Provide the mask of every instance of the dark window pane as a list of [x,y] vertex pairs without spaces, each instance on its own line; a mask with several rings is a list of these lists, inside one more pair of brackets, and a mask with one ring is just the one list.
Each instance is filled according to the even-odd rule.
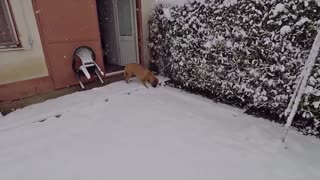
[[130,0],[117,0],[117,5],[119,22],[120,36],[132,36],[133,32],[132,25],[133,16],[132,18],[132,9],[131,5]]
[[11,47],[14,45],[18,45],[18,41],[15,34],[13,22],[11,18],[10,13],[7,2],[7,0],[0,0],[0,45],[2,48],[5,47]]

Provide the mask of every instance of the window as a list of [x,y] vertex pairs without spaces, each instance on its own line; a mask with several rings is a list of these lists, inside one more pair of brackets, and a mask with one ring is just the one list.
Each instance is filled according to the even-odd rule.
[[118,0],[117,3],[117,7],[119,22],[119,26],[120,36],[132,36],[132,18],[133,20],[132,13],[132,5],[130,1],[131,0]]
[[0,0],[0,49],[11,48],[19,47],[19,42],[16,31],[13,19],[12,14],[10,9],[8,0]]

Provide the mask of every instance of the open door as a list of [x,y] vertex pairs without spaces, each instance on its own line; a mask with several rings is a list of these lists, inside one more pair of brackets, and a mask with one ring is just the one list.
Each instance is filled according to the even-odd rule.
[[119,29],[119,40],[121,61],[121,65],[125,65],[131,63],[136,63],[137,61],[137,55],[136,28],[135,24],[136,26],[135,18],[136,20],[135,9],[135,1],[131,0],[117,0],[117,9]]
[[104,54],[104,61],[106,66],[105,68],[108,74],[110,73],[123,70],[125,65],[131,63],[138,63],[138,48],[137,37],[136,14],[136,7],[135,0],[97,0],[97,4],[101,37]]

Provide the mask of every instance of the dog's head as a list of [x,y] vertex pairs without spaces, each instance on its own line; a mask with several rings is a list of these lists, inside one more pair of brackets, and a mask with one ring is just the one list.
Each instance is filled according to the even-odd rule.
[[158,85],[159,81],[154,75],[150,83],[152,86],[152,87],[156,87]]

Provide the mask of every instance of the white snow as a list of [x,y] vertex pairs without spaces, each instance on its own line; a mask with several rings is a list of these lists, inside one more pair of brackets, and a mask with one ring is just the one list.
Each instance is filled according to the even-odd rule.
[[313,104],[314,108],[318,109],[320,104],[320,101],[315,101],[317,102],[313,102]]
[[203,47],[204,45],[204,47],[209,49],[213,46],[215,46],[222,41],[223,41],[226,39],[222,36],[218,35],[218,37],[210,36],[208,37],[208,41],[204,43]]
[[301,19],[295,24],[295,26],[299,26],[303,25],[307,22],[310,22],[310,19],[306,17],[305,17]]
[[280,3],[278,4],[277,4],[275,8],[272,12],[273,12],[273,17],[277,16],[280,12],[284,12],[286,9],[284,4]]
[[236,0],[224,0],[223,4],[225,7],[229,7],[234,5],[237,4],[238,1]]
[[212,46],[212,41],[207,41],[204,45],[204,47],[208,48],[209,50]]
[[240,32],[243,37],[247,37],[247,36],[246,32],[242,29],[241,28]]
[[180,7],[189,2],[195,2],[193,1],[202,2],[206,1],[204,0],[156,0],[156,4],[161,4],[169,6],[176,6]]
[[314,180],[320,179],[320,158],[319,153],[320,141],[312,137],[304,136],[297,132],[291,131],[285,145],[280,142],[281,133],[284,129],[280,125],[244,114],[241,110],[224,105],[214,103],[208,99],[169,87],[145,88],[134,78],[128,85],[123,81],[88,91],[76,93],[30,106],[3,117],[0,121],[0,180],[42,180],[46,179],[59,180],[69,180],[73,179],[82,180],[103,180],[107,179],[120,180],[128,179],[139,180],[168,180],[202,179],[241,180],[299,180],[303,179]]
[[172,20],[171,12],[170,8],[163,8],[163,10],[165,18],[169,19],[167,20]]
[[287,33],[291,32],[291,30],[290,26],[286,25],[284,26],[280,29],[280,34],[283,35],[287,34]]
[[229,40],[226,42],[226,46],[229,48],[233,47],[233,43]]

